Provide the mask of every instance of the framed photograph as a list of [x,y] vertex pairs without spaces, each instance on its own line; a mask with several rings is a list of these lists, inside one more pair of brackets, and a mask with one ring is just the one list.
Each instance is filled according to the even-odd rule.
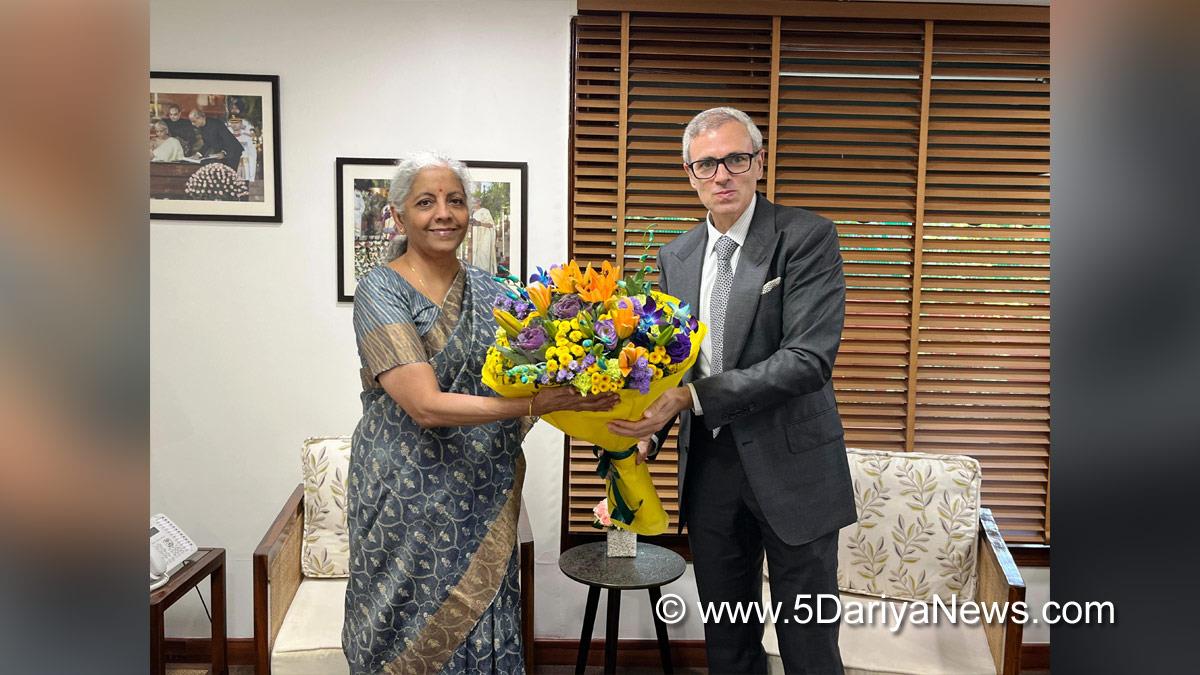
[[282,222],[280,165],[279,76],[162,72],[150,72],[149,123],[150,218],[192,220]]
[[[396,170],[397,160],[377,158],[336,158],[336,196],[338,301],[352,302],[357,280],[377,265],[386,262],[399,236],[394,215],[388,201],[388,191]],[[494,274],[504,271],[526,280],[527,188],[527,163],[507,162],[465,161],[474,184],[468,207],[470,214],[468,234],[459,249],[460,260]]]

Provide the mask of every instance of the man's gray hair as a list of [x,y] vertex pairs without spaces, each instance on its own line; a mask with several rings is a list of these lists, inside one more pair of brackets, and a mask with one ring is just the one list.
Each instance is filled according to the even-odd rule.
[[[462,162],[437,153],[426,151],[418,151],[406,155],[397,162],[397,170],[391,182],[388,193],[388,202],[396,213],[403,214],[405,201],[409,195],[416,177],[424,169],[434,167],[442,167],[450,169],[459,179],[468,202],[470,201],[473,189],[473,183],[467,166]],[[394,241],[385,257],[388,260],[395,259],[404,253],[407,247],[407,237],[399,236]]]
[[702,133],[719,127],[728,122],[738,122],[744,126],[751,139],[755,153],[762,149],[763,141],[762,133],[753,122],[750,117],[740,110],[730,107],[719,107],[706,110],[696,115],[688,124],[683,134],[682,147],[682,156],[685,163],[690,161],[690,145],[693,139]]

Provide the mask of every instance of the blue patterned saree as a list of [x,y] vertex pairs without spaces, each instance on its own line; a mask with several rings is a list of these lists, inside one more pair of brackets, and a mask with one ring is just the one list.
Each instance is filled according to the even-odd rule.
[[485,396],[495,395],[479,381],[482,365],[496,326],[490,310],[500,287],[485,273],[471,266],[462,268],[440,308],[424,297],[393,270],[382,264],[362,278],[355,293],[354,322],[363,369],[363,416],[353,436],[347,496],[350,546],[350,578],[346,594],[343,645],[352,673],[522,673],[516,536],[524,463],[521,453],[522,424],[515,420],[465,427],[423,429],[397,405],[375,380],[382,372],[406,363],[427,361],[433,368],[442,391]]

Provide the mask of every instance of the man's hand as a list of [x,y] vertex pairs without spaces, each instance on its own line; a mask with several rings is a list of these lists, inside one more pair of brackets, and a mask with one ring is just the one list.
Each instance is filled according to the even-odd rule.
[[650,461],[649,454],[653,447],[653,441],[649,438],[644,438],[639,441],[637,446],[638,450],[636,455],[635,464],[641,464]]
[[658,431],[673,417],[683,410],[691,408],[692,402],[690,391],[685,385],[668,390],[645,411],[642,419],[633,421],[618,420],[607,423],[608,429],[612,432],[626,437],[645,438]]

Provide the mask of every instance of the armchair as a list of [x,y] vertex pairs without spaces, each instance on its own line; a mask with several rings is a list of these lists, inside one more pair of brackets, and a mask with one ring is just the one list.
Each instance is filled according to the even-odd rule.
[[[254,633],[257,675],[336,675],[350,672],[341,647],[344,594],[348,582],[344,553],[349,550],[345,522],[344,482],[349,458],[349,437],[306,439],[303,448],[304,482],[297,485],[262,538],[253,556]],[[533,637],[534,616],[533,595],[533,536],[523,504],[518,529],[523,638],[526,663],[531,672],[534,666]]]
[[[978,461],[966,456],[886,452],[848,449],[859,520],[841,531],[839,539],[839,588],[843,611],[839,643],[846,674],[1019,675],[1022,626],[1009,615],[999,621],[949,624],[943,616],[937,623],[903,625],[897,632],[890,629],[891,608],[869,606],[941,601],[947,606],[968,600],[1009,606],[1025,599],[1025,586],[990,510],[979,506],[981,476]],[[774,625],[766,624],[763,641],[772,674],[784,673]],[[856,602],[868,613],[889,617],[889,622],[850,622],[844,609]],[[770,603],[769,571],[764,565],[763,601]],[[791,606],[783,601],[783,616],[790,614]]]

